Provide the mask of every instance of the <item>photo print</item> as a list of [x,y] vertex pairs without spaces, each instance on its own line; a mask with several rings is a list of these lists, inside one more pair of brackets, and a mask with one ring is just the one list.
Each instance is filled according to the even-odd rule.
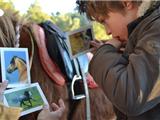
[[42,109],[44,104],[47,105],[48,105],[48,104],[47,100],[42,91],[38,83],[34,83],[29,85],[28,86],[17,88],[6,90],[4,93],[4,103],[6,106],[13,107],[21,107],[22,109],[21,116],[37,111]]
[[70,52],[71,58],[74,58],[80,55],[88,52],[92,50],[93,50],[93,46],[90,45],[90,43],[93,39],[94,41],[94,38],[93,29],[91,25],[87,25],[89,26],[86,26],[82,28],[69,32],[67,32],[67,39],[68,45],[70,49]]
[[1,54],[1,65],[2,77],[2,81],[8,80],[8,88],[18,87],[27,85],[31,83],[30,76],[29,60],[28,53],[28,49],[26,48],[0,48]]

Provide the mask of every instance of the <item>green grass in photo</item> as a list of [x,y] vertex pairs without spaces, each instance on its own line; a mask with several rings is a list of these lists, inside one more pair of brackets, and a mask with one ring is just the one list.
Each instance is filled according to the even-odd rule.
[[[22,107],[24,112],[25,109],[26,110],[37,107],[38,106],[43,105],[44,103],[42,98],[38,90],[37,91],[37,87],[32,87],[30,88],[29,88],[17,91],[10,93],[5,94],[5,96],[9,105],[9,106],[16,107]],[[24,98],[25,94],[24,96],[25,91],[30,91],[31,95],[30,96],[30,101],[29,103],[29,99]]]

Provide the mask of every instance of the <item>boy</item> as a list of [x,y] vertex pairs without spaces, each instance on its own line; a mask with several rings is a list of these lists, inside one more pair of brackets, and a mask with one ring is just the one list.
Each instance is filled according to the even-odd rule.
[[[108,41],[97,50],[90,64],[90,72],[94,79],[99,85],[103,90],[112,103],[115,109],[115,112],[118,120],[160,120],[160,28],[160,1],[133,1],[129,0],[109,1],[94,1],[96,0],[84,1],[78,0],[77,2],[80,13],[85,13],[91,20],[95,20],[103,24],[105,27],[108,35],[112,34],[113,39]],[[126,43],[124,51],[121,51],[122,43]]]

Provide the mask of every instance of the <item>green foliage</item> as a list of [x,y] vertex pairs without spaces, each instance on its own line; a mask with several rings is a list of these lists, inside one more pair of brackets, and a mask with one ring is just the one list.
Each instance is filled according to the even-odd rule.
[[[85,17],[77,13],[74,13],[62,14],[59,13],[55,15],[52,15],[52,20],[54,17],[54,23],[58,26],[64,31],[71,31],[79,28],[84,26],[88,24],[89,22]],[[104,26],[96,22],[93,22],[93,28],[95,36],[95,39],[100,40],[104,40],[109,39],[112,37],[107,35],[106,36],[106,32]]]
[[93,27],[95,35],[95,38],[98,40],[104,40],[111,39],[111,36],[108,36],[106,33],[105,29],[103,25],[97,22],[93,22]]
[[0,0],[0,8],[4,10],[11,9],[9,10],[15,11],[15,9],[13,4],[10,0],[10,2],[5,2],[5,0]]
[[77,29],[81,26],[84,26],[84,22],[81,21],[84,21],[83,17],[78,14],[79,13],[76,13],[72,14],[74,13],[61,14],[59,13],[55,15],[52,15],[52,19],[54,19],[54,23],[58,26],[64,31],[71,31]]
[[43,21],[47,20],[51,20],[51,17],[47,14],[43,12],[38,2],[36,1],[35,3],[30,6],[27,12],[27,13],[26,17],[27,15],[29,19],[37,23],[43,22]]
[[[47,20],[50,20],[58,26],[64,31],[71,31],[77,29],[86,25],[89,23],[87,19],[82,15],[81,15],[78,13],[72,13],[62,14],[59,12],[58,12],[54,15],[55,14],[49,15],[43,12],[41,7],[40,6],[38,2],[38,0],[36,0],[29,8],[26,14],[25,13],[25,17],[30,18],[28,19],[34,22],[39,23],[40,23]],[[95,38],[98,40],[105,40],[111,38],[110,36],[107,36],[104,28],[102,25],[96,22],[93,22],[93,27],[95,35]],[[3,2],[6,0],[0,0],[0,8],[7,9],[11,9],[12,11],[16,11],[16,9],[14,8],[13,1],[15,0],[9,0],[9,2]]]

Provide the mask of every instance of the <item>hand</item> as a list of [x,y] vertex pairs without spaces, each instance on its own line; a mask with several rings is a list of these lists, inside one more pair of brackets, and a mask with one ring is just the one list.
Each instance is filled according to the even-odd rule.
[[91,45],[97,49],[98,48],[105,43],[99,40],[93,40],[92,42],[91,40]]
[[8,82],[9,81],[5,81],[1,83],[0,84],[0,102],[3,102],[3,93],[6,88],[7,88]]
[[120,49],[122,45],[122,42],[117,39],[110,39],[112,40],[108,40],[108,41],[104,43],[106,44],[110,44],[114,46],[115,48]]
[[65,107],[64,102],[61,98],[58,102],[59,102],[59,107],[57,104],[53,103],[52,103],[51,107],[52,106],[53,111],[51,111],[49,110],[49,106],[44,106],[43,110],[42,110],[38,116],[38,119],[36,120],[59,120],[62,116],[65,110]]

